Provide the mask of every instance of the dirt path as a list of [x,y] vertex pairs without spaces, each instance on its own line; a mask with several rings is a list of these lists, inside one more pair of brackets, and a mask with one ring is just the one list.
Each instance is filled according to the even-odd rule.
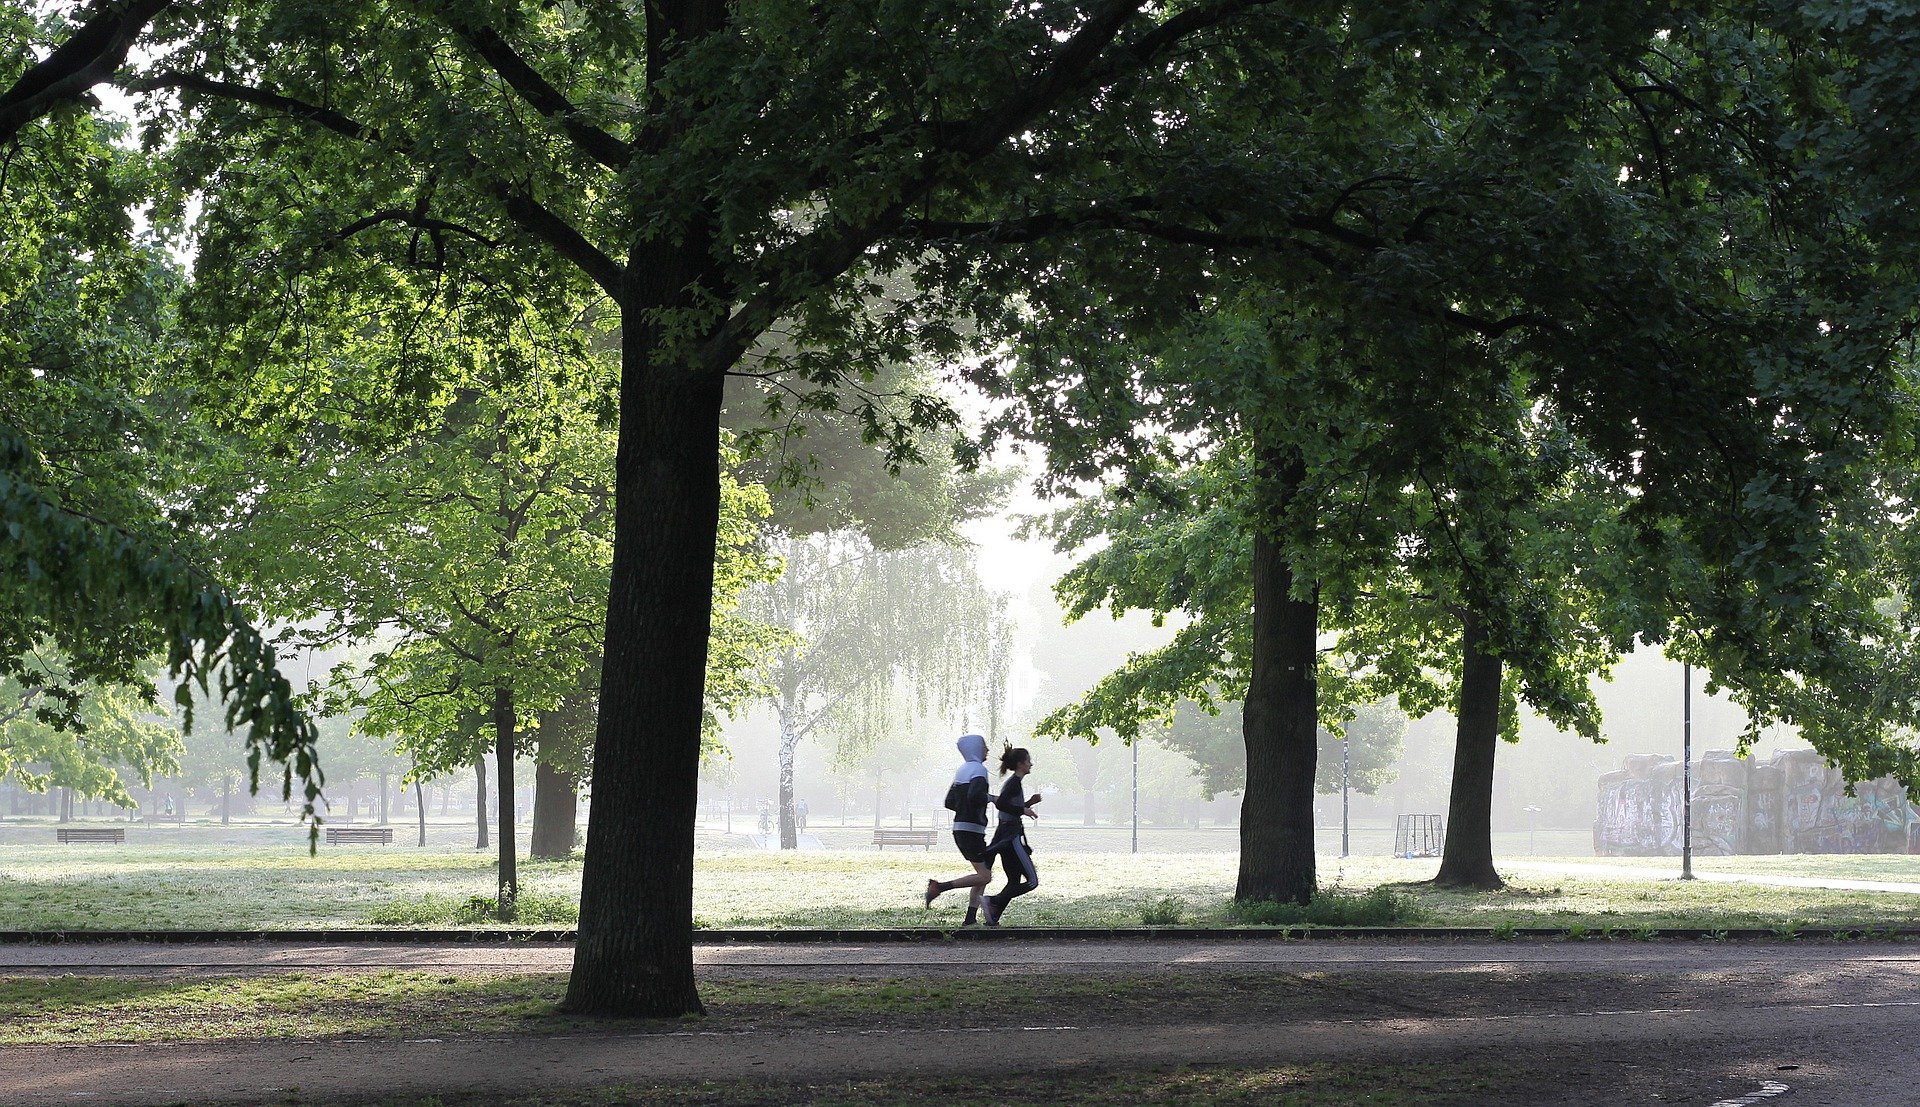
[[[531,1095],[548,1089],[726,1080],[779,1084],[866,1079],[900,1080],[901,1102],[913,1102],[908,1074],[978,1075],[985,1058],[1017,1057],[1035,1080],[1051,1074],[1182,1065],[1277,1067],[1313,1063],[1479,1065],[1506,1073],[1476,1104],[1721,1103],[1783,1081],[1794,1104],[1919,1103],[1920,947],[1907,944],[1648,942],[1041,942],[1021,943],[1020,974],[1057,974],[1062,995],[1087,973],[1146,979],[1143,988],[1067,1005],[1041,997],[1006,1025],[975,1018],[947,1027],[938,1008],[798,1024],[790,1014],[542,1035],[0,1047],[0,1100],[10,1105],[259,1103],[290,1095],[350,1103],[403,1094]],[[565,971],[567,947],[233,944],[25,946],[0,948],[0,974],[84,972],[128,975],[398,969],[486,973]],[[698,952],[702,976],[807,980],[896,979],[1003,971],[1008,943],[703,945]],[[1199,992],[1215,997],[1231,981],[1247,999],[1179,1004],[1163,998],[1213,972]]]
[[350,1098],[409,1093],[532,1093],[551,1087],[741,1079],[793,1082],[980,1072],[982,1050],[1019,1057],[1032,1079],[1086,1066],[1281,1065],[1345,1059],[1434,1064],[1495,1058],[1522,1067],[1524,1093],[1489,1088],[1483,1103],[1713,1103],[1753,1091],[1766,1079],[1788,1083],[1796,1104],[1910,1103],[1920,1070],[1907,1046],[1920,1030],[1920,1000],[1872,1005],[1753,1006],[1742,1001],[1719,1008],[1576,1011],[1544,1015],[1105,1027],[1090,1020],[1043,1027],[957,1027],[944,1031],[741,1031],[396,1041],[261,1042],[137,1047],[13,1047],[0,1052],[0,1084],[19,1107],[81,1103],[150,1104],[259,1102],[280,1094]]
[[[1263,967],[1309,971],[1495,972],[1504,971],[1727,972],[1783,969],[1792,966],[1900,965],[1920,967],[1920,944],[1886,942],[1522,941],[1224,940],[1104,941],[1037,940],[1018,944],[1022,972],[1150,971],[1160,969]],[[400,944],[215,943],[0,945],[0,972],[304,971],[318,969],[428,969],[544,973],[568,971],[572,957],[571,945],[514,943]],[[772,972],[799,977],[972,971],[1008,960],[1006,943],[926,942],[733,944],[696,946],[696,963],[704,973]]]

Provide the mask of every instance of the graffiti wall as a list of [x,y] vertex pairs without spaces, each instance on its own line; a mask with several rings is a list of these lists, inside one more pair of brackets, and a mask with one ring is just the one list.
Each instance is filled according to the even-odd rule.
[[[1898,783],[1889,778],[1857,784],[1854,796],[1846,795],[1844,778],[1812,750],[1779,752],[1768,763],[1739,758],[1731,751],[1710,751],[1693,770],[1693,850],[1700,855],[1783,853],[1865,853],[1920,852],[1920,816]],[[1625,759],[1622,769],[1602,775],[1598,784],[1598,813],[1594,830],[1594,852],[1599,855],[1678,855],[1681,851],[1684,818],[1682,768],[1676,759],[1660,755],[1634,755]]]

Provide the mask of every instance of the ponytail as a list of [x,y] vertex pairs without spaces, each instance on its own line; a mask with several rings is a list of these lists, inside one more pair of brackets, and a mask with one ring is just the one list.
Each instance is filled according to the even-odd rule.
[[1004,776],[1022,761],[1031,756],[1026,748],[1016,747],[1008,744],[1004,749],[1000,757],[999,770],[1000,775]]

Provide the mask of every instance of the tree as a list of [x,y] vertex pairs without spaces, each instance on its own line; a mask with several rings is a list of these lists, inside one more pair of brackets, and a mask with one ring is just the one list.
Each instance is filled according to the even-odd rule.
[[[950,313],[985,315],[991,340],[1022,310],[1007,286],[1048,270],[1000,264],[1001,247],[1045,237],[1122,255],[1146,241],[1263,252],[1344,283],[1366,310],[1389,309],[1487,340],[1524,339],[1569,367],[1557,379],[1570,418],[1623,470],[1645,462],[1648,495],[1675,509],[1725,504],[1724,489],[1672,491],[1659,480],[1730,444],[1787,437],[1746,403],[1754,363],[1782,364],[1849,446],[1874,434],[1855,353],[1874,348],[1887,319],[1810,317],[1783,342],[1726,344],[1738,326],[1696,327],[1672,306],[1733,305],[1721,250],[1770,216],[1814,233],[1773,255],[1791,271],[1880,276],[1868,262],[1827,200],[1852,186],[1775,172],[1844,116],[1833,98],[1793,96],[1787,17],[1714,6],[1540,14],[1475,4],[1274,13],[1249,0],[1201,0],[1148,12],[1140,1],[1008,9],[837,6],[803,14],[786,4],[682,0],[647,6],[641,25],[625,7],[403,9],[274,3],[159,24],[136,87],[184,94],[190,134],[173,148],[209,197],[207,250],[215,273],[249,286],[207,300],[255,330],[230,329],[222,366],[272,379],[331,332],[303,316],[339,308],[315,255],[384,241],[429,270],[466,267],[569,295],[590,279],[620,312],[624,355],[614,559],[591,838],[570,1005],[587,1012],[672,1015],[697,1008],[691,965],[691,833],[719,484],[714,441],[724,373],[792,371],[826,390],[917,343],[948,353],[960,344]],[[1711,567],[1745,563],[1751,535],[1792,561],[1794,528],[1821,499],[1801,450],[1762,451],[1801,497],[1683,521]],[[1655,69],[1653,93],[1639,88],[1651,42],[1672,53],[1674,37],[1755,45],[1738,67],[1710,55],[1677,83]],[[1471,103],[1486,162],[1404,166],[1402,156],[1443,150],[1456,132],[1417,125]],[[912,264],[918,289],[870,327],[867,275]],[[852,349],[844,358],[746,360],[778,322],[804,334],[793,350]],[[432,389],[439,366],[417,356],[395,360],[402,398]],[[1294,583],[1274,558],[1258,558],[1264,622]],[[1692,161],[1737,126],[1750,144],[1698,174]],[[1386,132],[1345,123],[1393,105],[1401,125]],[[1631,158],[1595,151],[1596,135],[1631,137]],[[262,407],[298,410],[305,400],[256,388]],[[1775,361],[1790,346],[1834,352],[1847,356]],[[1261,681],[1252,715],[1278,717]],[[1622,191],[1620,166],[1645,172]],[[1816,318],[1841,337],[1814,339]]]
[[[601,631],[597,600],[608,580],[611,513],[601,476],[611,465],[614,437],[595,420],[586,392],[599,386],[592,376],[571,380],[551,358],[568,347],[565,334],[542,346],[537,330],[524,345],[495,349],[490,387],[471,389],[442,409],[440,425],[413,440],[355,448],[353,416],[310,422],[288,457],[263,457],[264,443],[239,453],[241,478],[250,483],[254,509],[226,545],[250,550],[248,574],[262,602],[298,627],[289,634],[310,646],[336,643],[377,644],[378,651],[335,667],[328,710],[363,709],[357,732],[395,740],[417,772],[439,773],[492,756],[499,800],[499,915],[512,919],[517,899],[515,769],[527,731],[551,721],[541,752],[558,772],[581,772],[580,715],[590,718],[595,687],[589,674]],[[771,572],[752,546],[765,495],[729,482],[727,544],[719,550],[722,605]],[[723,609],[714,629],[753,639],[711,651],[716,663],[750,664],[756,633]],[[737,697],[738,678],[716,671],[711,692],[724,705]]]
[[[150,698],[124,683],[90,684],[76,681],[56,662],[40,661],[49,670],[37,676],[28,669],[28,679],[0,678],[0,748],[0,779],[15,777],[28,791],[41,792],[53,786],[87,797],[101,797],[121,807],[137,807],[118,769],[123,766],[149,788],[154,776],[175,773],[182,750],[179,733],[154,713]],[[77,705],[50,696],[49,688],[72,689],[79,697]]]
[[[1389,700],[1358,705],[1352,717],[1342,724],[1337,732],[1323,725],[1318,730],[1315,791],[1323,795],[1341,791],[1343,760],[1350,789],[1369,796],[1399,777],[1399,761],[1404,750],[1407,717]],[[1221,703],[1217,715],[1189,702],[1177,705],[1166,728],[1152,738],[1192,759],[1204,798],[1245,788],[1245,757],[1241,713],[1233,702]]]
[[[910,296],[867,327],[864,274],[897,268],[908,220],[996,183],[1031,179],[1029,136],[1080,145],[1073,128],[1116,92],[1149,104],[1187,42],[1225,33],[1254,3],[1220,0],[1147,16],[1140,1],[1008,11],[831,8],[798,20],[786,4],[678,0],[633,12],[599,5],[539,10],[504,4],[453,10],[255,4],[201,24],[195,11],[153,26],[147,63],[119,80],[155,96],[147,110],[180,128],[176,164],[206,199],[201,272],[214,277],[202,302],[223,379],[298,381],[281,369],[353,330],[383,293],[337,259],[388,245],[441,272],[477,273],[582,301],[592,287],[619,313],[623,362],[615,542],[590,835],[571,1008],[594,1013],[666,1015],[698,1009],[691,964],[691,832],[720,483],[715,435],[726,373],[790,371],[822,392],[896,361],[903,345],[951,355],[961,339]],[[439,387],[437,358],[417,350],[390,360],[399,403]],[[837,350],[836,357],[748,358],[776,322],[802,332],[795,351]],[[255,409],[296,415],[312,398],[248,385]],[[937,423],[946,412],[923,405],[913,420]]]
[[[221,689],[227,727],[241,730],[253,787],[263,758],[284,764],[283,791],[300,779],[309,813],[319,790],[311,726],[299,713],[273,650],[221,582],[204,569],[193,531],[194,511],[177,497],[178,460],[193,447],[193,423],[182,391],[165,383],[177,353],[169,332],[181,277],[162,252],[134,235],[126,212],[146,194],[150,168],[142,158],[118,146],[113,128],[71,108],[124,59],[130,41],[166,3],[100,4],[87,25],[40,58],[20,46],[39,37],[36,12],[17,5],[0,13],[0,161],[0,464],[0,678],[15,682],[35,716],[14,737],[74,779],[72,786],[125,794],[98,773],[115,756],[129,755],[143,778],[179,753],[131,720],[137,703],[153,696],[155,657],[181,689],[182,725],[193,727],[189,687]],[[54,732],[66,732],[71,750],[56,755]]]
[[781,849],[798,847],[792,777],[798,743],[817,733],[834,733],[843,747],[871,746],[900,723],[895,710],[904,684],[917,713],[965,706],[985,716],[1004,698],[1005,603],[981,585],[971,549],[958,545],[928,544],[887,551],[845,532],[774,540],[769,547],[780,563],[780,576],[749,593],[746,610],[752,618],[787,632],[787,642],[770,652],[760,675],[779,723],[779,820]]

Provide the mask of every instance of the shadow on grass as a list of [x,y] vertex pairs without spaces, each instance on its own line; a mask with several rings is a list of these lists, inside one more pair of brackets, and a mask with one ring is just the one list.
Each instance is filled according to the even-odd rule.
[[429,1029],[448,1032],[555,1032],[581,1025],[555,1010],[565,988],[565,977],[556,973],[485,977],[383,972],[359,974],[302,974],[181,979],[163,978],[136,979],[75,976],[0,979],[0,1045],[358,1036],[397,1037]]

